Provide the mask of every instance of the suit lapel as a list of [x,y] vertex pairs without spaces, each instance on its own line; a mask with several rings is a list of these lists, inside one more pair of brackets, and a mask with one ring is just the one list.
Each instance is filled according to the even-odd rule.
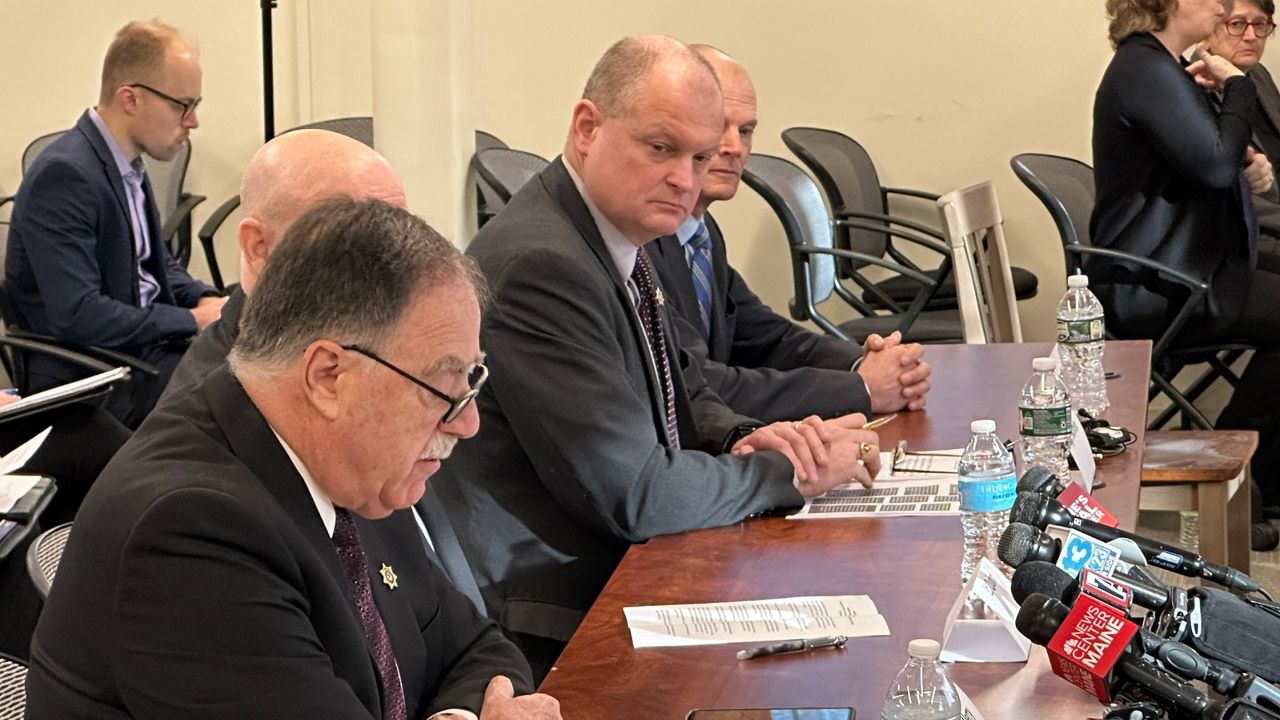
[[[77,122],[75,129],[83,134],[99,159],[105,176],[116,200],[123,226],[128,229],[128,250],[131,260],[131,266],[136,267],[138,263],[137,256],[137,239],[133,235],[126,190],[114,157],[107,143],[86,110]],[[139,279],[135,274],[132,285],[133,299],[135,305],[141,306]]]
[[[564,157],[559,157],[538,176],[550,196],[561,208],[585,242],[595,258],[612,280],[617,300],[625,309],[632,332],[632,338],[643,357],[654,421],[660,438],[666,438],[666,430],[660,420],[665,417],[665,404],[662,397],[661,380],[646,350],[648,340],[625,283],[625,279],[621,278],[596,224],[594,219],[564,166]],[[674,336],[665,317],[665,309],[659,308],[667,333],[669,347],[674,343]],[[672,364],[673,376],[677,374],[679,364]]]
[[[369,651],[349,581],[339,562],[333,543],[316,509],[314,501],[304,482],[265,419],[227,368],[223,365],[200,387],[214,420],[225,435],[228,446],[235,456],[244,463],[295,524],[311,550],[324,566],[349,610],[342,633],[364,649],[367,661],[359,666],[359,682],[352,687],[371,710],[381,715],[381,693],[374,661]],[[355,679],[342,673],[343,658],[332,657],[337,672],[351,683]]]
[[704,217],[712,245],[712,258],[714,279],[711,332],[708,344],[712,357],[729,357],[732,350],[732,329],[729,325],[727,303],[730,272],[727,260],[727,252],[721,231],[713,217],[708,212]]
[[1259,64],[1247,73],[1254,82],[1260,104],[1268,121],[1278,130],[1280,130],[1280,97],[1268,71]]

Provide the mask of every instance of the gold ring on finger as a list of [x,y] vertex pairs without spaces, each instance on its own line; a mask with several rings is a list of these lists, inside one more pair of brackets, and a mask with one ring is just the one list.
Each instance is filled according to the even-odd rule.
[[860,461],[864,459],[868,454],[870,454],[873,448],[869,443],[865,442],[861,442],[859,446],[858,459]]

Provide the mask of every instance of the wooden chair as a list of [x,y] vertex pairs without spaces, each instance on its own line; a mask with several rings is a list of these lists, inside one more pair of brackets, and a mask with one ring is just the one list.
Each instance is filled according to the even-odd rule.
[[1187,430],[1183,431],[1150,431],[1146,433],[1141,478],[1141,510],[1196,510],[1199,515],[1198,523],[1200,543],[1199,554],[1209,561],[1228,565],[1245,573],[1249,572],[1251,511],[1249,463],[1258,445],[1258,432],[1250,430]]
[[956,299],[960,311],[965,342],[971,344],[998,342],[1022,342],[1022,337],[1013,280],[1003,233],[1003,221],[993,184],[986,181],[942,195],[936,204],[946,230],[951,250]]

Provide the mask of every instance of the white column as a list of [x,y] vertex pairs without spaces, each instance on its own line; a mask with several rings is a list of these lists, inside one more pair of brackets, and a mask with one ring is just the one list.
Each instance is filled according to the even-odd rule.
[[474,210],[468,212],[467,169],[474,145],[470,90],[471,11],[468,0],[378,0],[372,3],[372,85],[375,140],[378,149],[395,167],[405,181],[409,207],[457,245],[464,246],[473,232]]

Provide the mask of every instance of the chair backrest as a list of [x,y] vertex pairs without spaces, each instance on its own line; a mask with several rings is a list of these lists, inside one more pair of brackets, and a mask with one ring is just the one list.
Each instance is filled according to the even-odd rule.
[[[814,181],[798,166],[786,159],[769,155],[751,154],[741,179],[763,197],[782,223],[790,248],[801,246],[828,248],[834,247],[830,219],[822,195]],[[793,279],[795,287],[794,310],[805,308],[804,298],[809,298],[815,306],[827,300],[835,289],[835,264],[831,255],[802,255],[792,252]]]
[[24,175],[42,151],[55,141],[64,135],[69,130],[61,130],[40,136],[28,144],[22,155],[21,162],[21,170]]
[[477,153],[483,150],[494,148],[509,148],[508,144],[496,136],[488,132],[480,130],[475,130],[475,152]]
[[0,720],[22,720],[25,716],[25,681],[27,673],[27,665],[20,660],[6,655],[0,655]]
[[936,203],[951,246],[957,298],[966,343],[1021,342],[1022,338],[1014,288],[1003,232],[1003,221],[993,183],[987,181],[945,194]]
[[[1089,223],[1096,197],[1093,172],[1090,166],[1075,159],[1049,154],[1023,153],[1012,158],[1010,164],[1016,175],[1047,208],[1056,226],[1065,250],[1071,246],[1090,246]],[[1078,253],[1063,252],[1067,275],[1081,271]]]
[[305,129],[318,129],[330,131],[351,137],[370,147],[375,147],[374,140],[373,118],[368,116],[354,116],[317,121],[290,128],[278,134],[282,134]]
[[549,161],[534,153],[507,148],[491,148],[477,152],[476,158],[476,169],[484,183],[490,185],[504,205],[527,182],[549,165]]
[[28,573],[36,589],[42,597],[47,597],[58,570],[63,552],[72,529],[72,523],[68,522],[54,527],[40,534],[28,548],[26,560]]
[[[865,148],[852,138],[838,131],[808,127],[793,127],[782,132],[783,142],[812,172],[829,199],[833,215],[845,210],[887,215],[887,207],[876,168]],[[887,235],[864,229],[836,228],[836,246],[879,257],[885,253],[890,239]]]
[[[146,163],[146,174],[151,184],[160,219],[160,227],[166,227],[182,199],[186,173],[190,160],[193,144],[188,140],[171,160],[163,161],[148,156]],[[171,244],[169,248],[172,255],[176,258],[185,253],[189,258],[189,248],[178,248]],[[164,238],[164,240],[176,242],[176,239]]]
[[476,176],[477,204],[477,226],[482,227],[490,219],[497,215],[506,204],[495,188],[480,176],[478,156],[480,152],[490,149],[503,149],[508,148],[507,144],[499,138],[492,134],[481,130],[475,130],[475,148],[470,163],[471,172]]

